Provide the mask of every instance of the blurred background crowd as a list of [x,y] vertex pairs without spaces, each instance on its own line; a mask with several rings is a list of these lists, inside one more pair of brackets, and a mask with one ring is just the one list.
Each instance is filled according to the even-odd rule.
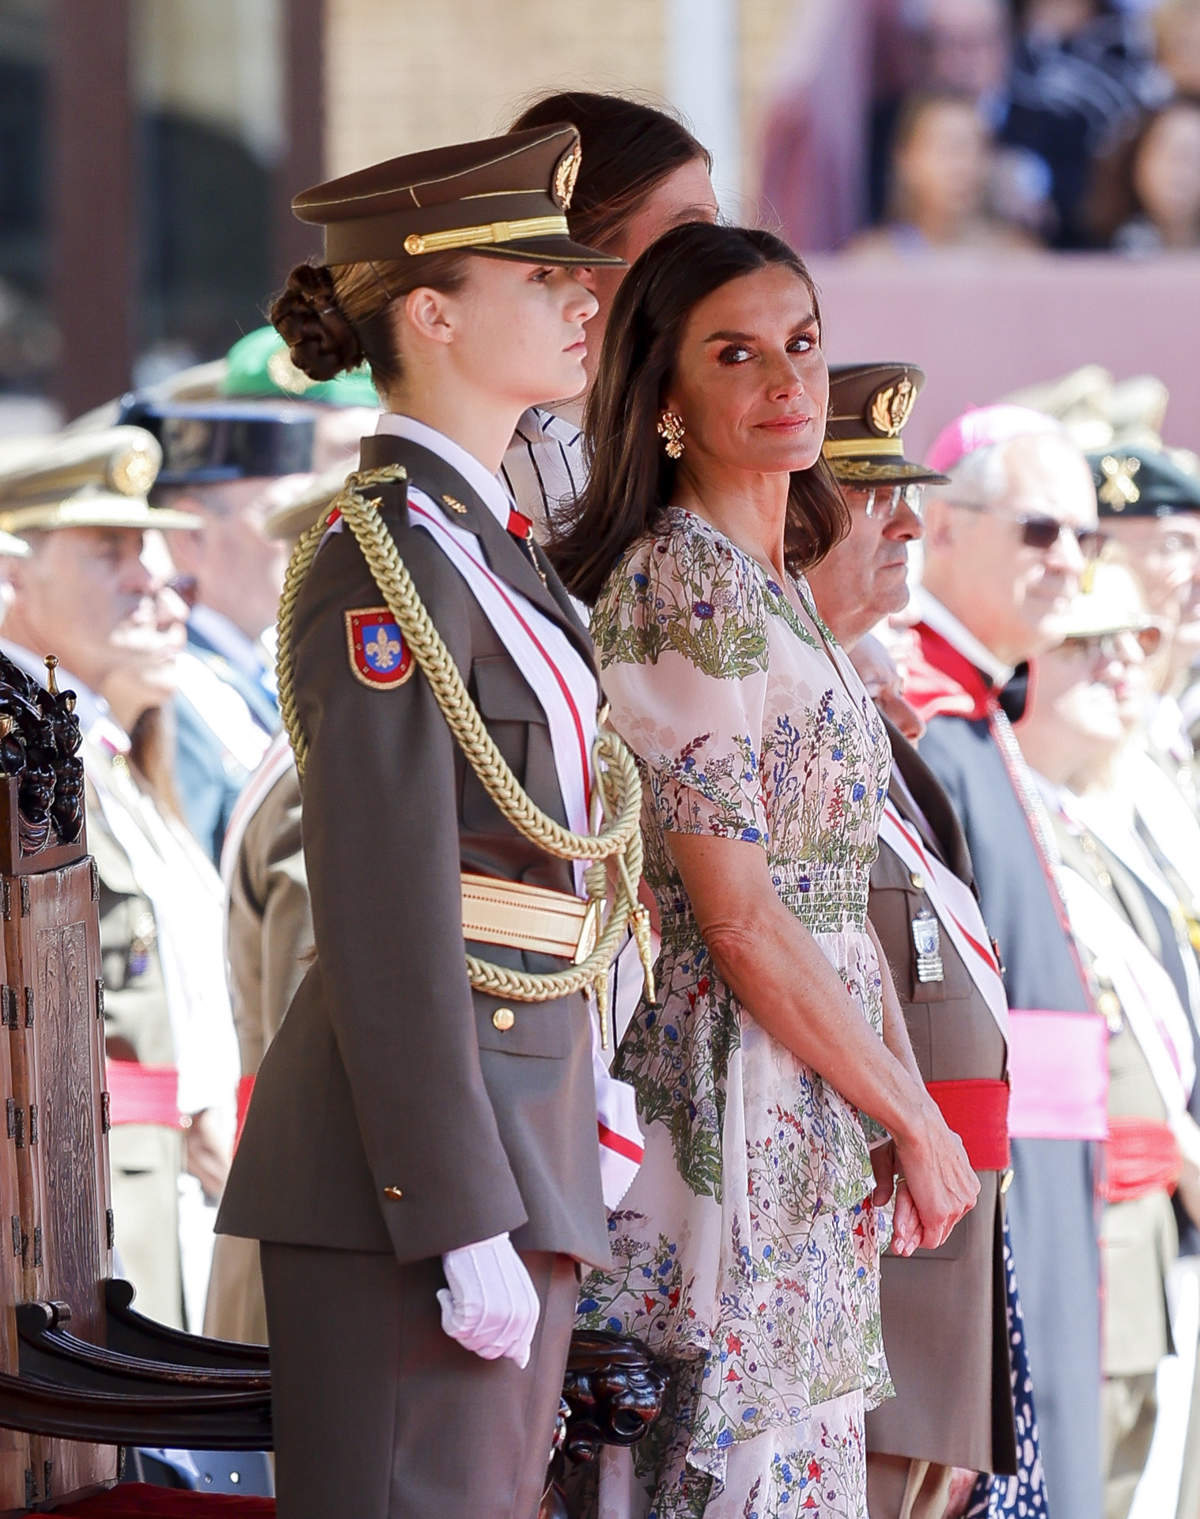
[[[1196,296],[1194,258],[1200,246],[1200,0],[668,0],[611,4],[403,7],[356,0],[0,0],[0,433],[51,427],[114,394],[224,353],[231,335],[254,328],[277,273],[314,250],[309,233],[287,216],[288,188],[435,141],[498,131],[521,96],[549,84],[643,91],[680,108],[714,153],[717,186],[727,215],[776,227],[809,258],[828,293],[847,290],[831,334],[844,361],[877,352],[880,289],[905,311],[913,336],[949,347],[971,328],[1010,387],[1029,379],[1029,361],[975,295],[996,268],[1050,346],[1046,371],[1094,359],[1128,370],[1135,360],[1121,332],[1095,333],[1122,288],[1136,289],[1130,313],[1141,343],[1167,347],[1181,300]],[[969,255],[951,290],[962,299],[930,313],[927,270],[948,254]],[[395,91],[367,66],[381,49],[397,58]],[[927,426],[933,431],[955,408],[934,382]],[[978,353],[973,368],[959,355],[954,380],[983,394]],[[900,326],[895,351],[916,351]]]

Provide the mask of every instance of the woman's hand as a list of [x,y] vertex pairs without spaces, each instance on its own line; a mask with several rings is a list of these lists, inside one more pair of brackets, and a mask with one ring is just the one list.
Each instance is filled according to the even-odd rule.
[[955,1225],[974,1206],[980,1191],[979,1181],[969,1164],[961,1139],[947,1125],[932,1100],[925,1098],[920,1110],[895,1138],[896,1157],[917,1217],[919,1236],[910,1248],[936,1249],[945,1242]]

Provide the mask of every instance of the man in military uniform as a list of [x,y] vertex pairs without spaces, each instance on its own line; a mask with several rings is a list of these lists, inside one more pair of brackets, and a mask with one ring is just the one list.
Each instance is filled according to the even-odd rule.
[[270,644],[284,567],[283,548],[266,537],[262,526],[270,507],[303,487],[312,469],[315,423],[309,408],[250,401],[157,402],[148,397],[128,397],[121,419],[150,431],[163,447],[163,465],[153,490],[153,503],[193,514],[199,525],[186,543],[175,543],[172,557],[189,605],[186,650],[180,666],[178,788],[189,827],[216,862],[234,800],[279,727]]
[[6,458],[0,478],[0,528],[24,534],[33,549],[28,559],[11,561],[12,601],[4,631],[4,652],[36,675],[47,652],[59,656],[61,685],[76,691],[88,792],[88,839],[100,876],[100,925],[112,1131],[110,1137],[116,1246],[124,1271],[138,1287],[138,1307],[165,1323],[180,1324],[182,1288],[179,1234],[179,1176],[186,1166],[212,1195],[220,1190],[227,1161],[219,1110],[228,1104],[233,1051],[231,1022],[220,970],[219,882],[177,818],[159,781],[166,770],[161,716],[173,692],[177,625],[142,557],[146,534],[195,531],[193,517],[151,507],[146,500],[161,455],[154,439],[132,426],[34,442]]
[[[893,747],[893,776],[878,859],[872,873],[870,916],[889,963],[920,1074],[965,1144],[980,1181],[979,1201],[938,1250],[883,1258],[881,1289],[885,1346],[897,1396],[867,1416],[868,1498],[872,1519],[941,1519],[955,1470],[1012,1472],[1015,1453],[1003,1268],[1001,1177],[1007,1165],[1006,1013],[1002,983],[973,894],[973,872],[965,841],[947,794],[879,702]],[[853,651],[869,628],[907,605],[907,546],[922,536],[921,497],[924,486],[947,478],[904,457],[901,434],[925,377],[912,365],[865,364],[831,368],[825,456],[839,482],[851,515],[851,531],[809,575],[818,609],[842,644]]]
[[[1178,1247],[1171,1192],[1196,1205],[1198,1128],[1185,1110],[1195,1079],[1192,1020],[1168,968],[1180,955],[1169,921],[1156,920],[1157,900],[1090,821],[1097,810],[1111,815],[1112,762],[1135,726],[1144,656],[1138,637],[1149,624],[1135,582],[1124,566],[1101,563],[1088,593],[1076,599],[1062,645],[1042,656],[1033,706],[1021,730],[1021,746],[1035,773],[1054,827],[1071,926],[1097,987],[1097,1004],[1107,1021],[1109,1139],[1104,1187],[1103,1241],[1105,1246],[1103,1447],[1106,1519],[1125,1519],[1156,1433],[1158,1364],[1173,1348],[1165,1284]],[[1155,1512],[1171,1512],[1158,1494]]]
[[1024,408],[1004,406],[969,412],[941,432],[927,459],[932,467],[950,475],[950,484],[931,488],[926,503],[925,562],[917,628],[923,664],[909,670],[909,694],[929,725],[919,750],[952,799],[970,847],[984,919],[1003,947],[1009,1019],[1010,1121],[1015,1179],[1006,1204],[1022,1303],[1049,1502],[1056,1519],[1094,1519],[1102,1511],[1100,1433],[1100,1271],[1092,1147],[1107,1134],[1105,1032],[1069,930],[1057,883],[1051,829],[1010,727],[1024,707],[1025,685],[1016,668],[1058,641],[1058,628],[1097,544],[1095,495],[1086,461],[1058,424]]
[[[221,873],[226,892],[226,954],[234,1021],[238,1036],[241,1070],[237,1106],[240,1123],[249,1104],[258,1067],[305,973],[314,945],[310,897],[302,848],[300,783],[287,733],[276,735],[234,806],[222,853]],[[213,1337],[265,1344],[267,1325],[257,1242],[222,1234],[215,1243],[204,1330]],[[325,511],[344,484],[343,471],[335,470],[316,478],[295,502],[278,508],[267,520],[267,533],[290,545]]]

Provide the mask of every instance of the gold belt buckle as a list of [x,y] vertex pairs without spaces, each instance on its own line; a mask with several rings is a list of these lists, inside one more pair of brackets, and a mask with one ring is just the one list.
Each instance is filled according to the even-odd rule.
[[599,936],[602,905],[600,901],[592,900],[588,903],[581,926],[573,960],[573,964],[580,964],[588,958],[595,948]]

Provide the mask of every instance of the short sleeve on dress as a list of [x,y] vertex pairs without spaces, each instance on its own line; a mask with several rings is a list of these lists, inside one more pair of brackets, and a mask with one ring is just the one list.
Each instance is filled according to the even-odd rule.
[[768,620],[758,568],[704,522],[688,513],[672,510],[665,535],[639,541],[616,568],[593,612],[592,627],[614,725],[641,760],[651,803],[663,830],[719,836],[768,845],[768,826],[762,769],[762,742],[768,656]]

